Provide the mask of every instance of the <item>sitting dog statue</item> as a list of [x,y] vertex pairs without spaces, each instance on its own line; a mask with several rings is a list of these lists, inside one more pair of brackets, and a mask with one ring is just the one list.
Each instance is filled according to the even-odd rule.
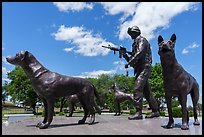
[[114,116],[118,116],[121,115],[120,103],[125,102],[123,101],[128,101],[128,100],[134,103],[134,104],[137,103],[134,98],[133,95],[134,94],[129,94],[122,92],[124,91],[119,90],[119,89],[116,83],[115,83],[111,85],[109,89],[109,91],[114,93],[115,101],[114,99],[115,107],[115,112]]
[[[75,109],[74,108],[78,102],[79,104],[80,102],[78,98],[77,94],[73,94],[75,95],[71,95],[67,97],[66,98],[67,101],[69,106],[69,114],[66,115],[66,117],[72,117],[73,113]],[[95,101],[94,102],[94,107],[98,114],[101,115],[101,110],[97,105]]]
[[70,95],[77,94],[79,100],[84,110],[84,115],[82,119],[77,122],[80,124],[84,124],[86,120],[88,113],[90,113],[91,117],[89,122],[87,123],[92,124],[93,124],[95,119],[94,98],[95,95],[99,100],[99,96],[93,84],[87,80],[82,78],[66,76],[51,71],[44,67],[30,52],[26,51],[22,51],[18,53],[13,57],[8,57],[6,58],[7,62],[12,63],[10,64],[21,66],[29,78],[31,82],[31,84],[34,90],[37,94],[42,100],[45,108],[45,114],[44,119],[43,121],[38,123],[37,126],[41,129],[43,129],[48,128],[52,121],[53,120],[54,106],[55,99],[62,97],[65,97]]
[[187,105],[187,95],[190,94],[192,99],[193,104],[194,120],[194,125],[199,125],[199,120],[198,122],[197,114],[199,94],[199,86],[197,82],[196,83],[196,79],[183,69],[183,67],[178,63],[176,58],[175,55],[175,48],[176,36],[174,33],[168,41],[164,41],[161,35],[158,38],[158,44],[159,48],[158,53],[160,56],[161,64],[162,68],[162,72],[164,83],[165,96],[167,104],[169,119],[168,124],[164,127],[167,128],[172,128],[174,124],[174,122],[172,114],[172,104],[171,106],[172,98],[173,96],[177,96],[182,108],[182,124],[181,129],[185,130],[189,129],[189,124],[188,126],[189,118],[188,113],[186,105]]
[[79,104],[79,100],[76,94],[75,95],[71,95],[67,97],[66,96],[67,103],[68,101],[69,111],[69,116],[67,113],[66,117],[72,117],[73,113],[75,109],[73,108],[75,107],[78,102]]

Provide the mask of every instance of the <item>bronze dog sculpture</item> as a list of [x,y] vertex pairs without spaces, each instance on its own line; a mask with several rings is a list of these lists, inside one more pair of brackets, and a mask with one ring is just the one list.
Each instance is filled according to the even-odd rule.
[[34,90],[37,94],[42,100],[45,107],[45,114],[43,122],[39,122],[36,126],[42,129],[48,128],[51,123],[53,119],[54,107],[54,103],[56,98],[65,97],[70,95],[77,94],[79,100],[84,110],[84,115],[82,119],[78,121],[78,124],[84,124],[86,120],[88,113],[92,114],[91,115],[91,120],[87,123],[92,124],[93,124],[95,120],[94,100],[94,96],[96,96],[99,100],[99,96],[93,84],[87,80],[86,79],[74,77],[66,76],[53,72],[47,69],[41,64],[39,62],[32,54],[27,51],[22,51],[18,53],[13,57],[7,57],[6,59],[10,64],[21,66],[29,78],[31,82],[31,84]]
[[[66,117],[72,117],[73,113],[75,109],[74,108],[78,102],[79,104],[80,102],[78,98],[77,94],[73,94],[75,95],[71,95],[67,97],[66,98],[67,102],[68,100],[69,110],[69,114],[66,115]],[[101,114],[101,110],[97,105],[95,101],[94,102],[94,107],[98,114],[100,115]]]
[[193,104],[194,120],[194,125],[199,125],[199,122],[197,117],[197,113],[198,105],[197,105],[199,97],[199,86],[197,82],[196,83],[196,79],[183,69],[183,67],[178,63],[176,58],[175,55],[175,50],[174,48],[176,40],[176,36],[174,33],[168,41],[164,41],[161,35],[158,37],[158,41],[159,49],[158,53],[160,56],[161,63],[162,67],[162,71],[164,83],[165,96],[167,104],[169,119],[168,124],[164,127],[169,128],[173,128],[174,122],[172,114],[172,105],[171,107],[172,96],[177,96],[182,108],[182,124],[181,129],[185,130],[189,129],[189,124],[188,126],[189,118],[188,113],[186,105],[187,101],[187,95],[190,94],[192,99]]
[[115,107],[115,112],[114,116],[118,116],[121,115],[120,103],[125,102],[123,101],[128,101],[128,100],[134,103],[137,103],[134,98],[133,94],[129,94],[122,92],[124,91],[119,90],[119,89],[116,83],[114,85],[113,83],[109,89],[109,91],[113,92],[114,93],[115,101],[114,99]]
[[66,98],[67,101],[69,106],[69,116],[67,113],[66,117],[72,117],[73,113],[75,109],[73,108],[75,107],[78,102],[79,104],[79,100],[76,94],[75,95],[71,95],[67,97]]

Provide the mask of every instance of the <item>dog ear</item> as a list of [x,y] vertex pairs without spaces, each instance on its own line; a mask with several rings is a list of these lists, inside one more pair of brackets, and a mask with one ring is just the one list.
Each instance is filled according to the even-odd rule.
[[174,44],[176,41],[176,35],[174,34],[173,33],[170,39]]
[[158,44],[162,42],[163,40],[163,38],[160,34],[158,37]]
[[20,60],[23,61],[28,54],[28,51],[24,51],[23,56],[24,57]]

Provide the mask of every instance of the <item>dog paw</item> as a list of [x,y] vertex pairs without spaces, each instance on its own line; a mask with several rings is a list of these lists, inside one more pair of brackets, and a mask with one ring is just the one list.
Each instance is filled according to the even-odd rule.
[[88,125],[90,125],[94,124],[94,120],[90,120],[88,123]]
[[173,128],[174,124],[175,123],[169,123],[165,126],[164,127],[164,128],[169,129]]
[[43,122],[40,126],[39,124],[39,129],[44,129],[48,128],[49,124],[44,124]]
[[196,121],[192,124],[196,125],[200,125],[199,121]]
[[38,122],[40,123],[37,123],[36,127],[38,127],[42,124],[44,123],[42,122]]
[[188,130],[189,128],[190,127],[186,124],[182,124],[181,129],[184,130]]

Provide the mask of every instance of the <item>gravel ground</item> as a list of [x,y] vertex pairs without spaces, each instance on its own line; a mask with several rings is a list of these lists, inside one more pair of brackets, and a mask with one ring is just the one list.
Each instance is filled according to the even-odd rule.
[[166,125],[168,121],[168,117],[161,117],[149,119],[137,120],[128,120],[127,115],[119,116],[113,116],[113,114],[103,114],[101,115],[96,115],[95,124],[91,125],[85,124],[79,125],[77,124],[78,120],[82,118],[81,116],[76,116],[70,117],[60,116],[54,117],[54,118],[49,128],[45,129],[40,129],[34,126],[40,121],[42,121],[42,118],[31,118],[15,123],[9,123],[9,125],[2,123],[2,135],[202,135],[202,117],[199,116],[200,126],[193,126],[193,118],[190,118],[189,125],[189,130],[180,130],[181,124],[181,118],[174,118],[175,127],[172,129],[164,129],[162,126]]

